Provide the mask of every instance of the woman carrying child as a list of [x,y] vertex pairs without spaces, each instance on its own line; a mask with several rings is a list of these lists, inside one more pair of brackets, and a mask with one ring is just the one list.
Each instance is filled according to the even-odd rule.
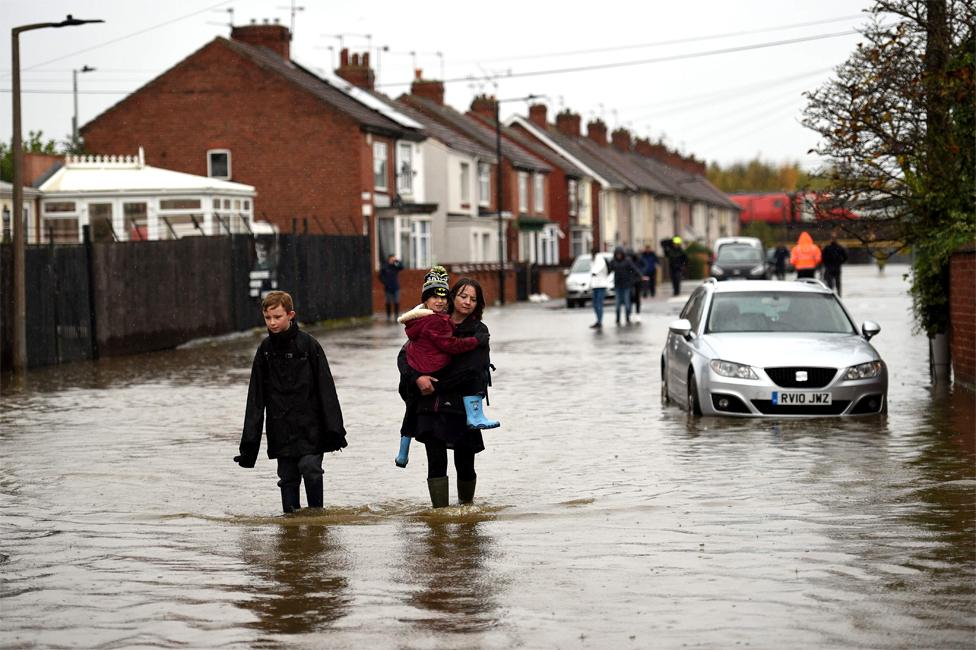
[[428,486],[433,507],[447,507],[449,500],[449,484],[447,474],[447,450],[452,448],[457,476],[458,501],[463,504],[473,502],[477,477],[474,467],[474,456],[485,449],[481,428],[491,428],[499,424],[485,419],[480,407],[490,382],[489,330],[481,319],[485,304],[483,289],[475,279],[463,278],[456,283],[447,296],[447,311],[456,338],[474,337],[486,343],[465,353],[452,355],[450,364],[434,377],[410,367],[405,347],[400,353],[398,363],[402,378],[417,399],[412,403],[416,417],[414,437],[425,445],[428,464]]

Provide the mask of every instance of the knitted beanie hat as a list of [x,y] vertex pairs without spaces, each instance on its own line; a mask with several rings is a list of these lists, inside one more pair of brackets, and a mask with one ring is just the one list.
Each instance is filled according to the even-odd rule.
[[446,297],[449,289],[449,278],[448,273],[444,267],[439,265],[431,268],[429,272],[425,275],[422,291],[421,302],[425,301],[432,296],[436,295]]

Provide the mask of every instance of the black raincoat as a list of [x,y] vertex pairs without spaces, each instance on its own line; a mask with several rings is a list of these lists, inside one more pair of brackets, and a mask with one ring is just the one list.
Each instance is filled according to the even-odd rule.
[[347,446],[342,415],[328,361],[318,341],[300,329],[294,320],[288,330],[266,337],[259,346],[253,362],[248,392],[244,426],[240,444],[241,465],[253,466],[259,452],[265,415],[267,410],[268,458],[294,457],[335,451]]

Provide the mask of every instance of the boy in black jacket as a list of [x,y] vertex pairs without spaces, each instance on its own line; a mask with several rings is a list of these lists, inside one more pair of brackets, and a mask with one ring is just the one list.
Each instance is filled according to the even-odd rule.
[[300,509],[300,483],[304,480],[308,507],[322,508],[323,504],[323,454],[347,447],[342,415],[329,365],[323,349],[316,339],[298,329],[291,295],[282,291],[271,291],[262,300],[262,310],[269,334],[259,346],[253,362],[239,455],[233,459],[244,468],[254,467],[260,447],[265,411],[267,416],[268,457],[277,460],[283,512],[288,513]]

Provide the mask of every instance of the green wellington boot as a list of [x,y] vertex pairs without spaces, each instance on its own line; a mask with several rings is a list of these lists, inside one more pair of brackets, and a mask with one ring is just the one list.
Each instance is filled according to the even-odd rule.
[[476,483],[476,478],[469,481],[458,480],[457,484],[457,488],[459,503],[464,504],[472,504],[475,493]]
[[442,477],[430,478],[427,480],[432,506],[435,508],[445,507],[449,505],[449,488],[448,477]]

